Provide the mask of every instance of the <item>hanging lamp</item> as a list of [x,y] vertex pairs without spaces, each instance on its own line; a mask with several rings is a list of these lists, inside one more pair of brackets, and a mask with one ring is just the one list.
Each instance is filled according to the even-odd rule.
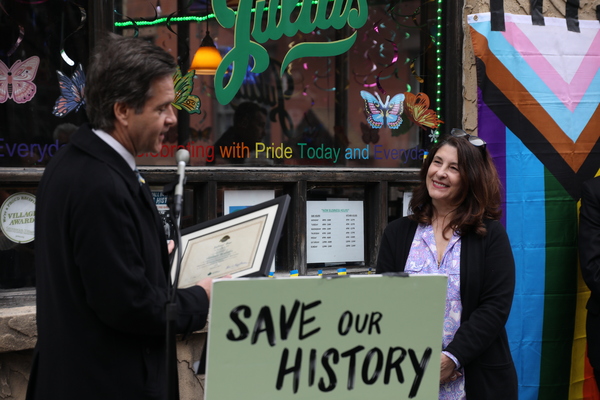
[[201,43],[193,58],[191,65],[189,69],[194,70],[196,75],[215,75],[217,69],[222,59],[222,57],[213,40],[209,33],[208,24],[208,0],[207,3],[206,25],[207,24],[206,34]]
[[206,34],[194,56],[189,70],[195,70],[195,75],[215,75],[217,69],[222,59],[222,57],[219,51],[216,47],[213,40],[210,35],[207,29]]

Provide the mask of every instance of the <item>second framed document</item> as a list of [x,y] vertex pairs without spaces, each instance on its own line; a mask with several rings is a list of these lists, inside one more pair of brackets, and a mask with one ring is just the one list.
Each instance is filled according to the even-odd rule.
[[[233,277],[262,276],[267,276],[273,261],[290,200],[289,195],[285,195],[183,230],[181,237],[181,268],[177,282],[177,288],[184,288],[189,287],[206,277],[217,278],[229,275]],[[176,268],[176,258],[172,267],[172,277],[175,282]]]

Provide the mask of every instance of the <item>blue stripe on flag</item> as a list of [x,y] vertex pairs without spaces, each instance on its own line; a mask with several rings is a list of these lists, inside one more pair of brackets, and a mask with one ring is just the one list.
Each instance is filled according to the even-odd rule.
[[538,398],[541,360],[545,286],[545,212],[544,171],[543,165],[508,128],[506,134],[506,224],[516,263],[516,284],[515,295],[511,313],[507,325],[510,344],[519,379],[519,398],[523,400],[533,400]]

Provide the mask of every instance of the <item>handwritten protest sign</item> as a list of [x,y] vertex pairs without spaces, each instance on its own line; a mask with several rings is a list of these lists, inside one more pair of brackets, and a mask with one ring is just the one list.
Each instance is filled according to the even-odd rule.
[[367,275],[338,278],[309,277],[287,278],[245,278],[214,281],[209,324],[205,400],[240,399],[312,399],[374,400],[381,399],[437,399],[439,387],[439,370],[446,285],[446,276],[413,276],[409,277]]

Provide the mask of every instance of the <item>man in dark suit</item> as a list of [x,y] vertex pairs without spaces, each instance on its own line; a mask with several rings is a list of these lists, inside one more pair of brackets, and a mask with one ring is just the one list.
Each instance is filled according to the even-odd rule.
[[583,278],[591,292],[587,305],[587,311],[586,332],[588,348],[588,358],[593,368],[597,385],[600,390],[600,177],[585,182],[582,189],[579,232],[579,246],[580,264]]
[[[174,99],[173,74],[176,68],[175,60],[162,49],[143,40],[110,34],[96,49],[88,70],[86,86],[86,110],[91,124],[81,127],[47,166],[37,192],[36,227],[37,316],[38,338],[27,396],[28,400],[51,399],[70,400],[167,399],[166,312],[170,289],[168,251],[162,224],[148,187],[136,174],[135,159],[137,154],[159,151],[165,132],[177,122],[171,103]],[[207,279],[190,288],[177,290],[175,295],[177,312],[174,330],[182,334],[201,329],[206,322],[212,280]]]

